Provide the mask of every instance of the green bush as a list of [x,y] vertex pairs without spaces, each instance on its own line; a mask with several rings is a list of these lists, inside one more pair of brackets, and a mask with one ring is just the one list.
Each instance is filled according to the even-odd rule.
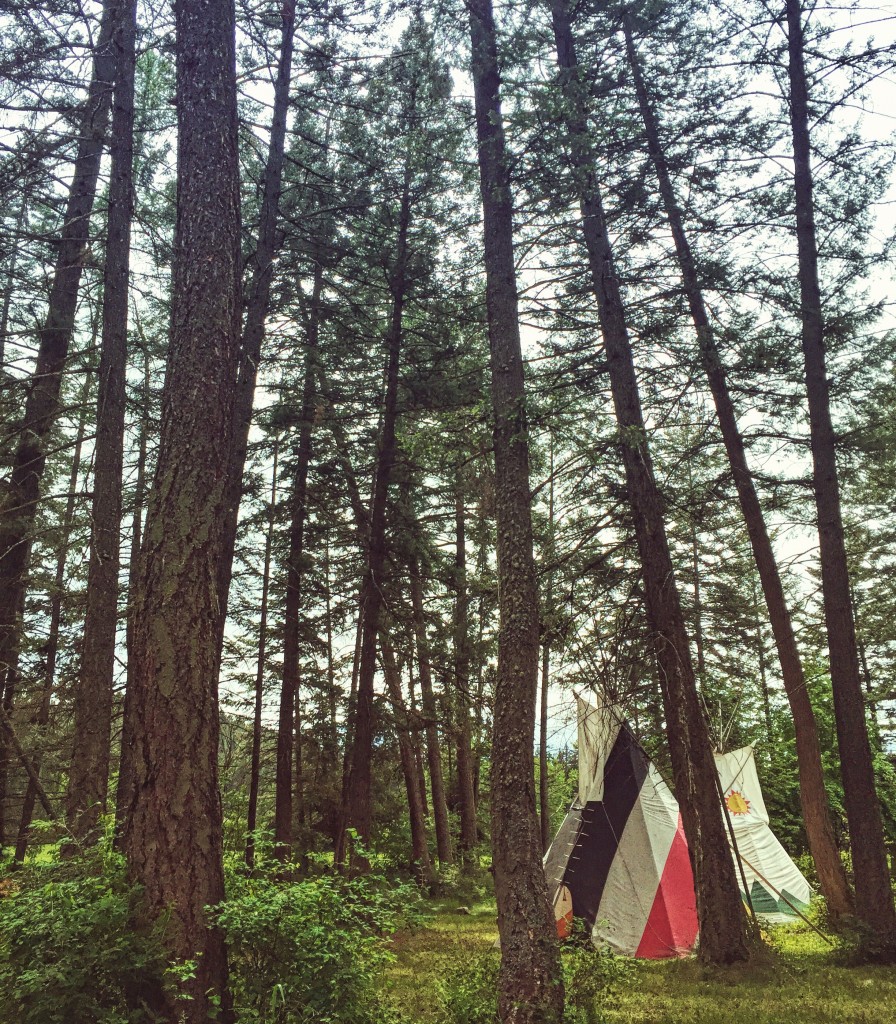
[[444,1024],[495,1024],[497,1011],[497,987],[500,956],[497,951],[474,958],[448,962],[442,976],[436,983],[436,999],[440,1021]]
[[162,976],[167,968],[157,930],[147,934],[133,930],[130,923],[141,893],[126,882],[123,859],[105,848],[70,860],[51,859],[41,865],[28,868],[7,881],[0,902],[0,1020],[29,1024],[141,1024],[151,1019],[144,1011],[126,1009],[125,995],[147,975]]
[[214,917],[226,933],[231,959],[231,981],[239,1022],[246,1024],[381,1024],[386,1013],[379,1000],[379,988],[386,966],[394,960],[387,940],[398,928],[419,918],[420,898],[414,886],[391,886],[381,877],[367,877],[350,880],[326,874],[290,884],[270,877],[233,877],[226,902],[214,910]]
[[630,975],[633,968],[632,961],[617,955],[605,948],[596,947],[587,939],[574,936],[572,941],[568,941],[560,948],[565,990],[565,1024],[602,1024],[604,1012],[614,1005],[618,987]]
[[[617,956],[608,950],[595,947],[586,938],[576,935],[561,946],[561,962],[565,991],[564,1024],[602,1024],[604,1012],[613,1005],[618,987],[633,970],[631,961]],[[440,1024],[494,1024],[497,1018],[497,995],[500,954],[496,951],[473,959],[449,962],[436,986],[436,996]]]

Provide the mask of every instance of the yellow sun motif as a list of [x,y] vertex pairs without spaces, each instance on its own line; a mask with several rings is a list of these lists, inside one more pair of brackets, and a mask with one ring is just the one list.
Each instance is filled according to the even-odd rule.
[[750,801],[746,798],[738,791],[732,790],[726,798],[726,805],[730,813],[734,815],[747,815],[750,811]]

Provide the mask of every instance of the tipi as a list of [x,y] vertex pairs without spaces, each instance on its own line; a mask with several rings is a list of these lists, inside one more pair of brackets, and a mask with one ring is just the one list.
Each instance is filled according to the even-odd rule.
[[785,923],[794,921],[810,902],[811,887],[770,829],[768,815],[759,782],[752,746],[747,746],[726,754],[716,754],[716,764],[729,817],[735,837],[740,864],[750,890],[750,900],[757,916],[770,923]]
[[566,936],[574,918],[582,920],[595,943],[606,944],[618,952],[645,958],[659,958],[685,954],[693,947],[698,931],[694,890],[689,856],[676,800],[626,724],[618,720],[607,707],[596,708],[578,700],[579,792],[545,857],[545,872],[554,901],[559,934]]
[[[578,699],[579,792],[544,859],[545,870],[561,938],[569,933],[574,919],[580,919],[596,944],[604,944],[622,954],[651,959],[684,955],[694,947],[698,931],[693,876],[677,801],[625,722],[606,707],[594,707]],[[715,758],[742,868],[756,914],[770,923],[793,920],[809,901],[811,888],[770,830],[751,746]]]

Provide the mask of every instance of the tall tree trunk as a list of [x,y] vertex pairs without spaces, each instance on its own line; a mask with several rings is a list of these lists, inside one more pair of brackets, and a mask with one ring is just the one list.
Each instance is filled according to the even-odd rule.
[[123,453],[125,423],[130,240],[133,203],[134,100],[136,29],[136,0],[121,0],[121,12],[111,41],[117,58],[110,150],[111,160],[104,279],[92,512],[92,528],[81,667],[74,698],[74,743],[66,800],[66,823],[71,835],[82,842],[96,837],[97,821],[106,808],[109,773],[119,583]]
[[476,866],[475,850],[478,840],[476,801],[474,789],[470,694],[469,611],[466,565],[466,518],[461,474],[458,470],[455,486],[455,521],[456,537],[455,560],[455,592],[454,652],[455,706],[458,789],[460,824],[460,842],[461,860],[464,871],[472,871]]
[[254,867],[255,843],[255,831],[257,827],[257,811],[260,777],[263,695],[267,640],[267,624],[271,558],[276,512],[278,475],[279,438],[275,439],[270,504],[264,551],[258,646],[253,715],[253,727],[245,857],[248,868]]
[[142,535],[142,516],[145,499],[146,478],[147,444],[150,427],[150,374],[151,362],[148,349],[144,348],[143,408],[140,429],[133,501],[132,525],[127,585],[126,644],[128,654],[123,705],[118,778],[116,790],[115,823],[115,847],[122,850],[127,812],[130,805],[134,777],[133,720],[132,716],[133,684],[136,664],[131,655],[134,649],[135,603]]
[[878,946],[882,956],[896,959],[896,914],[889,879],[879,801],[877,796],[859,668],[840,503],[835,437],[831,416],[815,227],[807,84],[804,63],[800,0],[787,0],[791,124],[794,150],[794,179],[803,349],[813,465],[813,479],[818,522],[823,602],[827,629],[835,716],[854,871],[856,915],[873,933],[868,946]]
[[542,647],[539,736],[539,819],[542,850],[545,854],[551,842],[548,752],[548,724],[551,636],[554,612],[553,603],[553,568],[551,564],[555,556],[554,535],[555,496],[554,481],[554,442],[552,434],[550,439],[549,480],[548,534],[544,560],[547,564],[547,577],[542,628]]
[[225,506],[223,553],[219,568],[219,604],[221,611],[221,642],[223,635],[237,533],[237,526],[256,384],[270,302],[275,256],[278,248],[277,228],[284,161],[286,131],[294,46],[295,0],[284,0],[281,6],[281,45],[273,99],[273,112],[268,152],[265,166],[258,235],[254,254],[249,259],[250,282],[247,288],[246,316],[241,339],[238,372],[233,411],[233,439],[230,458]]
[[[403,332],[402,319],[407,286],[408,234],[411,216],[410,182],[411,174],[409,157],[406,162],[399,214],[395,264],[391,277],[392,306],[386,343],[387,357],[381,433],[376,465],[367,550],[367,566],[360,601],[361,643],[351,760],[346,803],[342,816],[344,824],[355,829],[364,842],[369,841],[371,826],[371,766],[373,746],[373,688],[376,665],[376,641],[382,604],[383,573],[386,556],[386,514],[388,489],[396,454],[396,432],[399,366]],[[356,866],[363,869],[364,865],[359,859]]]
[[[346,712],[344,749],[343,756],[339,814],[337,819],[334,840],[334,864],[341,869],[344,865],[347,845],[347,819],[354,740],[354,736],[363,622],[360,614],[356,626],[351,679]],[[360,593],[357,606],[361,607]]]
[[311,456],[314,413],[315,373],[319,336],[321,294],[323,281],[321,264],[316,262],[306,344],[301,420],[296,456],[296,465],[291,496],[291,513],[284,616],[283,665],[277,736],[274,837],[276,856],[283,860],[290,854],[293,838],[293,795],[294,727],[299,681],[300,615],[304,566],[304,535],[307,512],[307,480]]
[[525,392],[513,247],[512,197],[500,102],[500,83],[495,26],[491,0],[469,0],[472,66],[484,232],[487,323],[490,348],[499,596],[498,668],[494,707],[491,783],[493,866],[502,956],[498,999],[499,1015],[504,1024],[551,1024],[563,1018],[563,990],[554,920],[541,860],[541,846],[536,811],[533,755],[539,645],[539,611],[533,548]]
[[393,649],[384,632],[380,632],[380,643],[384,675],[393,711],[402,769],[408,801],[412,844],[412,870],[419,875],[421,881],[431,890],[435,889],[437,881],[431,860],[427,841],[423,800],[415,767],[407,710],[403,699],[400,676]]
[[414,628],[420,679],[422,705],[425,722],[426,744],[439,864],[446,865],[453,863],[447,802],[444,782],[438,724],[438,710],[432,684],[430,652],[425,622],[422,582],[417,558],[413,554],[409,560],[409,570]]
[[768,612],[782,673],[782,678],[794,721],[802,809],[807,836],[829,912],[835,918],[852,912],[852,897],[836,844],[824,781],[817,727],[778,566],[748,463],[718,346],[708,317],[698,273],[668,169],[655,110],[651,102],[634,43],[630,19],[626,13],[623,21],[628,57],[633,74],[648,145],[673,238],[685,290],[697,336],[701,362],[712,393],[721,432]]
[[177,59],[178,183],[171,312],[171,332],[157,463],[149,500],[134,608],[132,701],[134,776],[124,842],[130,876],[142,886],[145,908],[151,916],[167,915],[166,933],[170,954],[196,962],[195,975],[163,989],[158,978],[142,994],[167,1019],[204,1024],[216,1011],[223,1022],[233,1021],[223,932],[209,924],[206,908],[223,900],[222,808],[218,780],[219,563],[223,553],[223,532],[240,327],[240,217],[234,11],[232,0],[180,0],[175,9]]
[[[80,409],[68,485],[68,493],[62,524],[61,544],[58,551],[55,575],[50,607],[50,618],[46,644],[43,648],[44,660],[44,677],[36,723],[41,733],[45,733],[50,717],[51,703],[55,682],[67,558],[70,544],[87,417],[87,411],[90,398],[92,373],[86,373],[79,403]],[[37,785],[29,778],[24,796],[14,859],[20,862],[24,860],[37,796]],[[44,751],[38,747],[33,761],[35,772],[39,775]]]
[[337,689],[335,679],[334,636],[332,605],[331,570],[329,528],[325,536],[325,619],[327,666],[327,698],[328,720],[330,734],[328,740],[328,755],[325,763],[329,770],[333,770],[338,762]]
[[80,125],[79,142],[57,252],[45,323],[39,333],[37,361],[30,383],[10,480],[0,495],[0,690],[3,690],[7,670],[17,659],[22,610],[31,548],[31,538],[46,460],[45,446],[59,413],[62,376],[73,334],[81,274],[89,248],[89,232],[117,62],[111,39],[120,12],[120,0],[105,0],[93,61],[92,75]]
[[542,642],[541,659],[541,671],[539,731],[539,821],[542,852],[546,853],[551,843],[551,830],[549,788],[548,735],[548,696],[550,673],[550,639],[546,636]]
[[422,736],[425,731],[422,714],[418,708],[413,669],[413,659],[409,654],[408,659],[409,694],[411,735],[411,741],[421,796],[424,816],[429,817],[430,812],[428,802],[424,761]]
[[6,352],[6,346],[8,338],[9,319],[13,294],[15,289],[14,284],[22,233],[27,221],[27,195],[23,190],[19,209],[16,219],[13,241],[11,246],[7,274],[7,285],[4,291],[2,307],[0,311],[0,380],[5,372]]
[[662,500],[652,470],[630,343],[597,180],[595,157],[587,127],[586,96],[578,69],[568,8],[564,0],[552,0],[552,12],[570,156],[580,201],[582,228],[604,342],[630,504],[633,516],[645,591],[645,604],[659,670],[673,775],[694,872],[700,933],[700,958],[713,963],[728,963],[748,959],[746,922],[715,783],[716,771],[712,749],[697,690],[685,624],[664,524]]

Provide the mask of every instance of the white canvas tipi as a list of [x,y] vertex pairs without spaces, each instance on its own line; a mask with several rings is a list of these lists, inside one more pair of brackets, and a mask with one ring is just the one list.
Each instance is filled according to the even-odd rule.
[[682,955],[692,950],[697,934],[696,903],[688,851],[676,799],[626,724],[605,707],[597,708],[578,701],[579,792],[545,857],[545,870],[554,904],[559,935],[566,935],[575,917],[595,941],[625,954],[649,959]]
[[726,808],[732,825],[738,852],[754,910],[760,918],[770,923],[793,922],[808,905],[811,897],[811,887],[772,832],[758,777],[752,745],[725,754],[716,754],[716,763]]

